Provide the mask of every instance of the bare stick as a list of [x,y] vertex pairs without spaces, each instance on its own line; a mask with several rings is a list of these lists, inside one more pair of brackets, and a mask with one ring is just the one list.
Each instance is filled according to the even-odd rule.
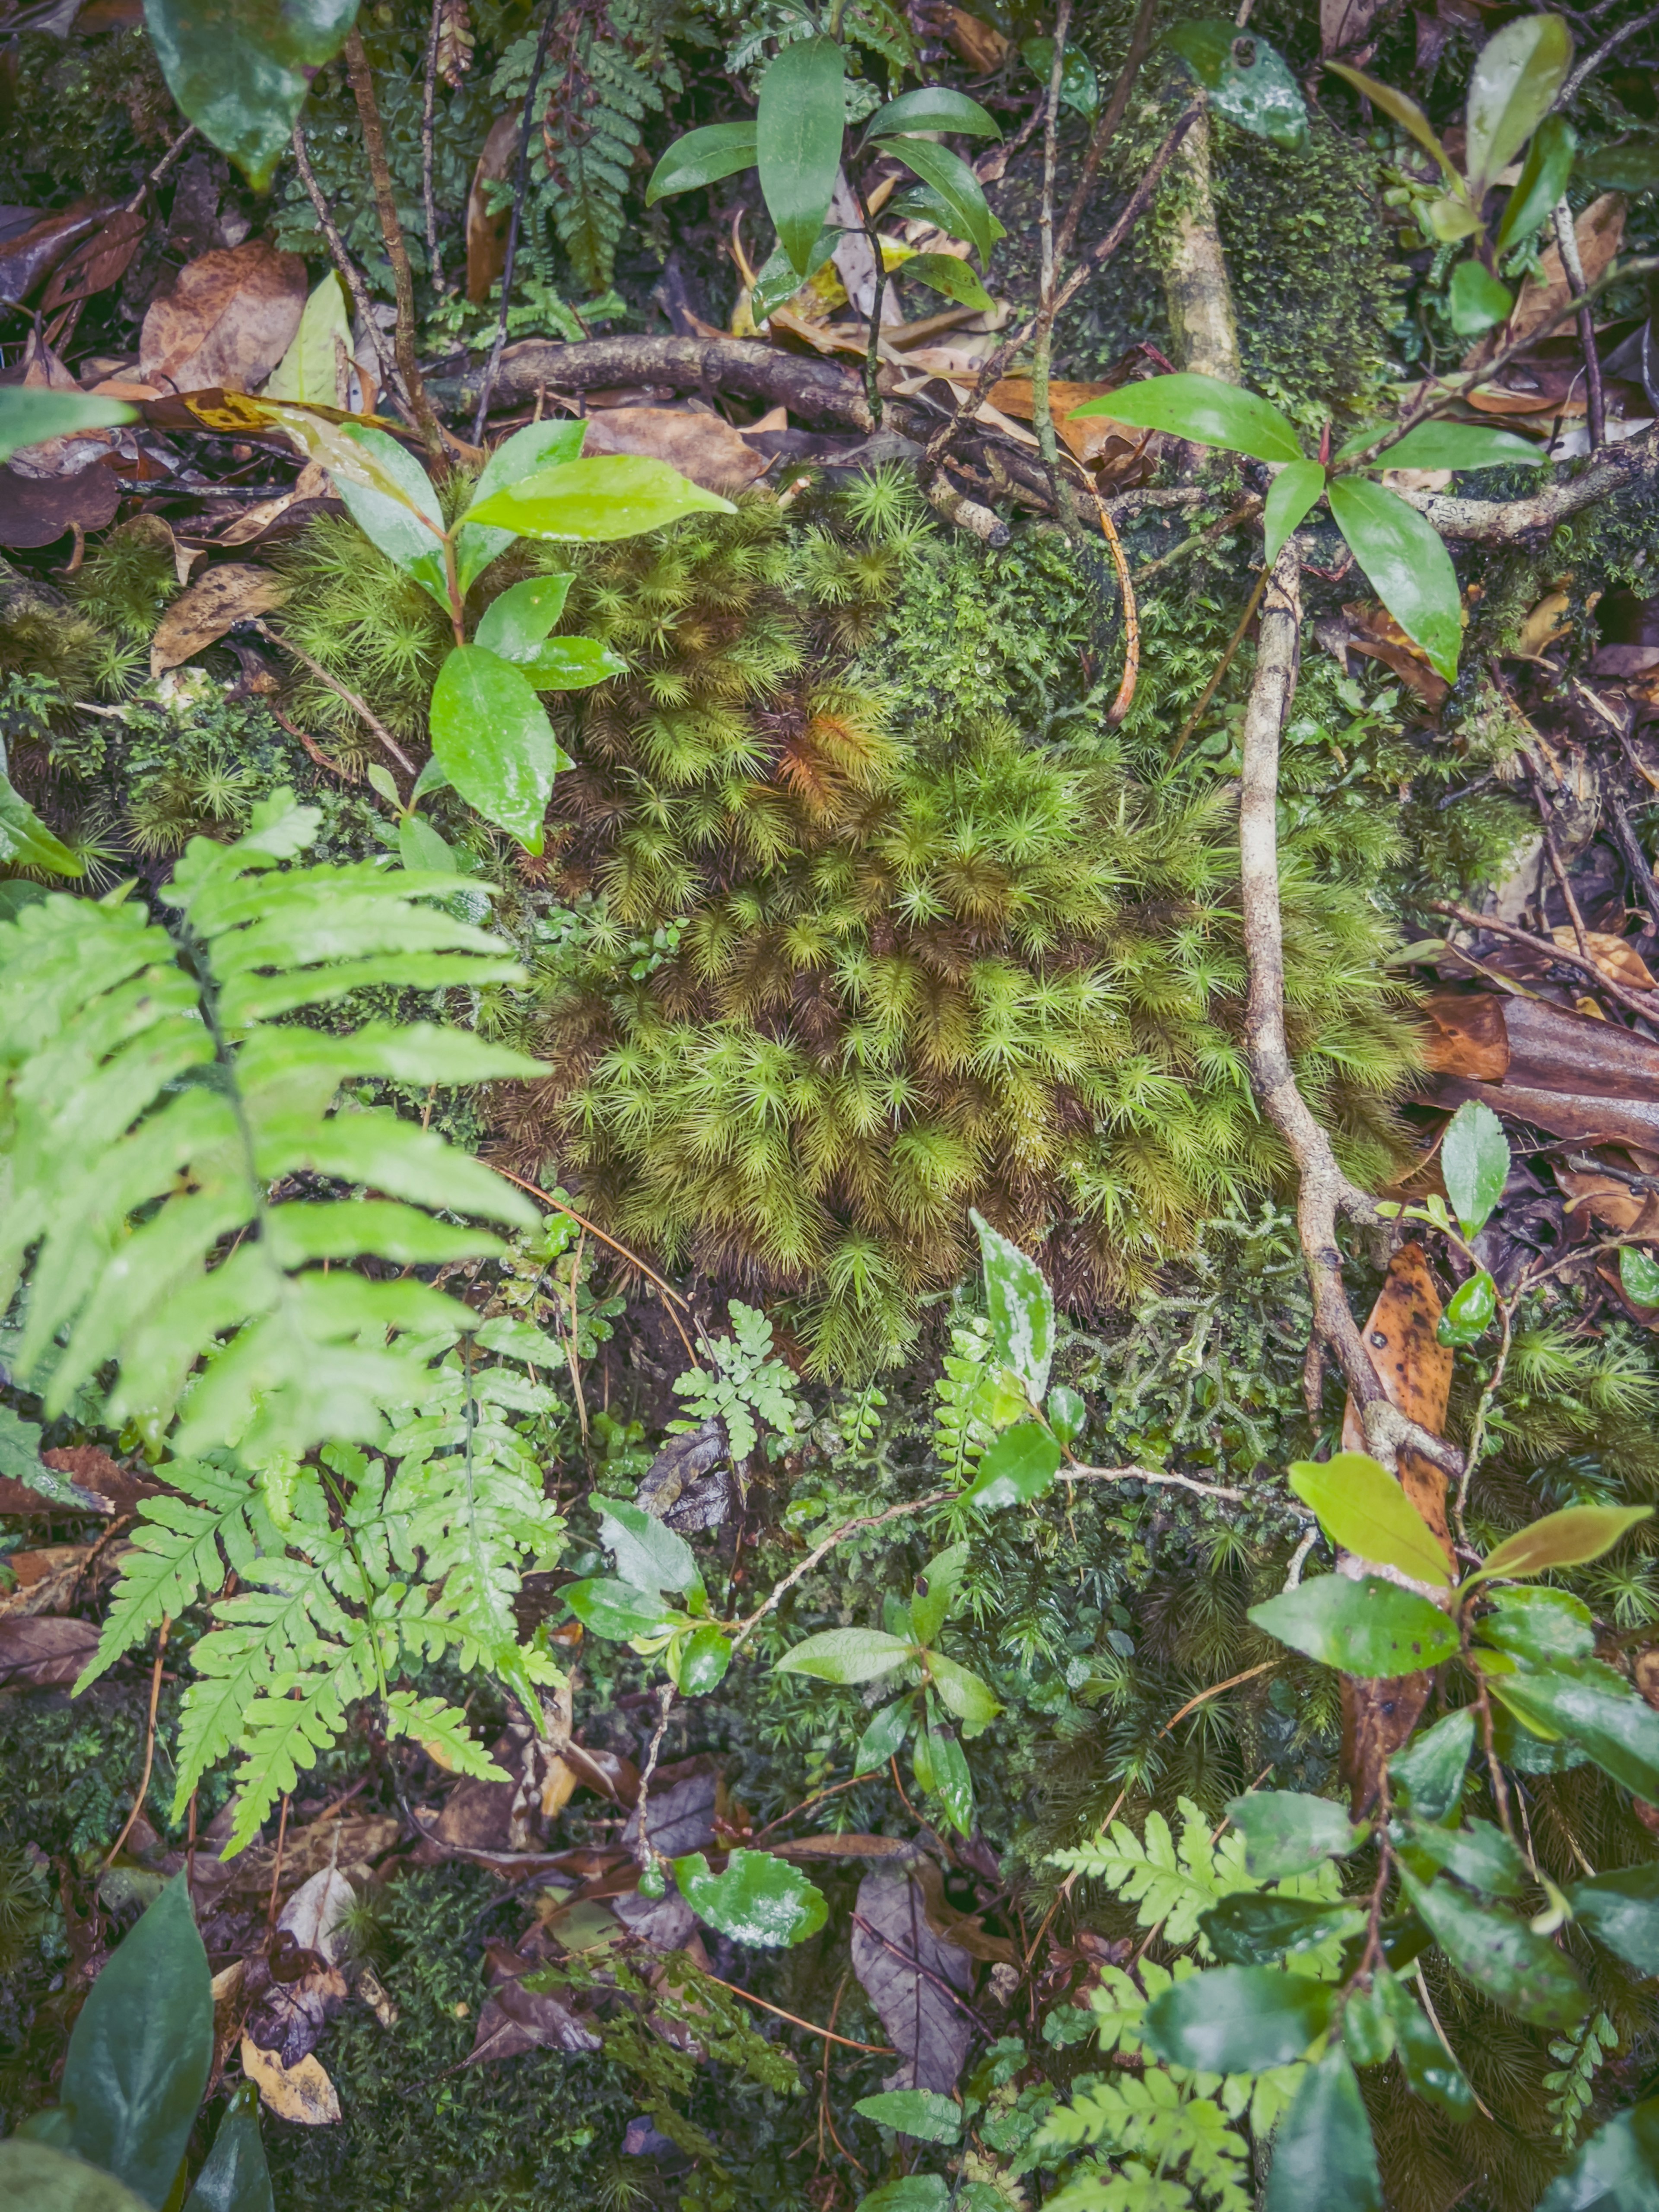
[[875,1528],[942,1504],[961,1494],[954,1490],[940,1490],[915,1501],[898,1504],[876,1515],[862,1516],[842,1525],[820,1543],[777,1583],[754,1614],[740,1625],[731,1642],[733,1653],[780,1602],[784,1595],[843,1540],[863,1529]]
[[1237,653],[1265,592],[1270,572],[1264,567],[1233,635],[1217,666],[1171,748],[1168,758],[1171,765],[1178,759],[1185,745],[1203,716]]
[[1058,1479],[1066,1482],[1137,1480],[1151,1485],[1178,1486],[1199,1495],[1244,1503],[1246,1493],[1236,1488],[1207,1484],[1176,1472],[1152,1470],[1136,1464],[1105,1468],[1079,1464],[1060,1474]]
[[104,1863],[106,1869],[112,1864],[143,1808],[151,1777],[155,1743],[160,1689],[162,1677],[164,1657],[171,1622],[164,1614],[160,1627],[153,1669],[148,1713],[145,1747],[142,1774],[134,1802]]
[[649,1843],[647,1826],[651,1780],[655,1772],[674,1698],[674,1685],[671,1680],[659,1686],[659,1713],[641,1776],[635,1808],[638,1827],[635,1856],[641,1867],[648,1871],[654,1866],[659,1855]]
[[366,702],[294,642],[276,634],[260,620],[250,625],[264,638],[298,661],[319,680],[351,707],[388,753],[412,780],[419,772]]
[[426,444],[435,458],[443,452],[443,436],[416,361],[415,295],[412,270],[399,220],[372,74],[360,33],[355,27],[347,37],[343,52],[362,129],[380,228],[392,270],[397,307],[396,353],[404,389]]
[[1105,153],[1122,120],[1134,82],[1151,48],[1158,0],[1141,0],[1132,28],[1127,57],[1107,105],[1091,135],[1057,240],[1056,260],[1062,264],[1069,257],[1095,180]]
[[1659,21],[1659,9],[1653,9],[1626,23],[1613,32],[1599,48],[1595,49],[1580,62],[1564,84],[1555,103],[1557,109],[1562,108],[1573,99],[1585,81],[1598,70],[1618,47],[1632,36]]
[[525,99],[514,176],[514,193],[505,251],[498,320],[479,393],[472,436],[473,444],[480,445],[507,336],[510,300],[528,177],[529,151],[536,101],[551,38],[558,0],[547,0]]
[[1111,555],[1123,605],[1126,636],[1126,659],[1119,690],[1105,719],[1109,727],[1120,726],[1132,705],[1137,688],[1140,653],[1140,639],[1137,603],[1122,543],[1097,488],[1091,477],[1089,485],[1095,499],[1101,527]]
[[395,389],[392,362],[386,349],[385,338],[374,313],[374,304],[365,281],[350,258],[312,170],[301,126],[296,121],[291,135],[291,143],[300,179],[316,215],[337,272],[349,289],[379,363],[382,387]]
[[1482,915],[1455,902],[1442,901],[1425,902],[1427,909],[1455,919],[1467,927],[1503,936],[1556,962],[1576,968],[1592,980],[1595,987],[1631,1012],[1650,1021],[1659,1020],[1659,994],[1631,991],[1611,978],[1592,958],[1555,945],[1553,941],[1492,917]]
[[1031,367],[1033,425],[1054,513],[1063,522],[1066,514],[1060,486],[1057,443],[1049,395],[1049,374],[1054,310],[1056,270],[1054,200],[1058,160],[1058,128],[1066,47],[1073,11],[1073,0],[1060,0],[1053,39],[1051,66],[1044,115],[1043,172],[1039,217],[1039,301]]
[[1295,693],[1299,657],[1299,561],[1292,539],[1279,552],[1263,599],[1256,668],[1245,720],[1240,816],[1241,893],[1249,979],[1244,1038],[1251,1084],[1266,1115],[1284,1138],[1298,1172],[1297,1228],[1313,1299],[1315,1333],[1334,1350],[1360,1416],[1368,1449],[1391,1469],[1401,1448],[1410,1447],[1455,1477],[1462,1471],[1462,1454],[1406,1417],[1388,1399],[1347,1303],[1336,1231],[1340,1216],[1370,1225],[1380,1219],[1370,1198],[1346,1178],[1335,1158],[1331,1141],[1300,1094],[1289,1053],[1284,1019],[1284,956],[1277,858],[1278,775],[1280,734]]
[[[1606,444],[1605,403],[1600,362],[1596,349],[1594,312],[1586,303],[1577,310],[1577,325],[1586,373],[1589,443],[1592,454]],[[1552,222],[1567,286],[1575,301],[1583,301],[1586,287],[1571,207],[1564,196],[1553,210]]]
[[897,2055],[890,2046],[874,2046],[834,2033],[763,2000],[740,1987],[712,1974],[704,1972],[705,1978],[741,1997],[745,2001],[831,2043],[874,2055]]
[[434,176],[437,57],[447,0],[434,0],[425,60],[422,130],[422,169],[423,208],[429,272],[434,289],[442,295],[449,289],[444,280],[438,240]]

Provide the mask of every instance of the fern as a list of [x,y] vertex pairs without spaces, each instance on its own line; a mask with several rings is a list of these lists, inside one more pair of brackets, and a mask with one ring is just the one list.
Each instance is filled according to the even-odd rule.
[[974,1317],[951,1330],[951,1350],[943,1359],[941,1374],[935,1383],[934,1452],[949,1479],[963,1487],[971,1480],[975,1465],[995,1432],[981,1404],[994,1379],[989,1364],[990,1344],[988,1325],[982,1318]]
[[[186,1459],[228,1445],[248,1465],[296,1460],[321,1438],[370,1440],[382,1431],[384,1408],[418,1401],[432,1354],[476,1325],[467,1310],[411,1276],[415,1267],[499,1253],[493,1234],[432,1215],[437,1210],[534,1227],[534,1210],[487,1169],[393,1114],[335,1102],[341,1085],[365,1078],[464,1084],[532,1071],[537,1064],[461,1030],[374,1022],[345,1036],[287,1021],[368,987],[439,991],[518,978],[501,942],[436,904],[453,879],[366,865],[277,871],[313,842],[321,817],[283,790],[254,810],[249,831],[231,846],[194,838],[160,896],[179,917],[169,932],[116,894],[99,903],[58,896],[30,904],[0,933],[0,1306],[9,1301],[33,1251],[31,1291],[15,1371],[55,1418],[107,1362],[118,1367],[103,1415],[158,1447],[183,1401],[174,1448]],[[315,1195],[319,1177],[387,1194],[347,1202]],[[338,1263],[368,1258],[403,1268],[398,1279],[377,1281]],[[272,1185],[306,1192],[276,1203]]]
[[713,1415],[723,1423],[732,1462],[740,1466],[755,1449],[762,1433],[769,1430],[789,1440],[805,1426],[807,1417],[795,1391],[794,1378],[786,1364],[774,1356],[772,1325],[763,1314],[735,1299],[728,1306],[735,1335],[713,1340],[710,1347],[717,1364],[714,1373],[696,1368],[676,1378],[672,1388],[687,1401],[687,1419],[670,1425],[672,1432],[686,1433]]
[[1565,2149],[1575,2148],[1581,2123],[1592,2100],[1595,2076],[1606,2054],[1613,2053],[1622,2039],[1606,2013],[1599,2010],[1576,2029],[1551,2041],[1548,2051],[1557,2067],[1543,2077],[1553,2131]]

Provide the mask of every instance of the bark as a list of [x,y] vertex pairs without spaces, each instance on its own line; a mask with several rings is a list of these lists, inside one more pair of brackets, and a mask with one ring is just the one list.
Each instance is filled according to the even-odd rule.
[[[784,406],[811,428],[873,430],[859,371],[749,340],[623,336],[569,343],[530,339],[507,348],[501,358],[492,399],[503,409],[530,402],[545,390],[574,391],[628,385],[667,385],[678,391],[701,391],[710,385],[744,398]],[[475,406],[482,386],[482,368],[470,365],[459,376],[432,378],[428,388],[445,406],[465,410]]]
[[1528,497],[1502,502],[1413,492],[1400,495],[1425,515],[1444,538],[1466,542],[1516,544],[1615,494],[1659,483],[1659,428],[1651,428],[1639,436],[1605,448],[1576,476],[1547,486]]
[[1243,379],[1232,292],[1216,223],[1211,171],[1211,124],[1207,111],[1185,136],[1170,162],[1171,175],[1182,203],[1175,223],[1174,240],[1163,271],[1175,358],[1180,368],[1237,384]]

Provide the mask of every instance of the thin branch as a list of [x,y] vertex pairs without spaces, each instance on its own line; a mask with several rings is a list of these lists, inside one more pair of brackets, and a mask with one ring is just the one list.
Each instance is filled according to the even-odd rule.
[[748,2002],[787,2021],[808,2033],[824,2038],[829,2042],[870,2054],[887,2056],[898,2055],[890,2046],[875,2046],[839,2035],[819,2027],[755,1996],[751,1992],[701,1969],[706,1979],[739,1996]]
[[[1592,455],[1607,444],[1605,401],[1600,362],[1596,347],[1594,313],[1589,304],[1580,304],[1577,316],[1577,332],[1585,364],[1589,445]],[[1567,287],[1575,301],[1582,302],[1587,288],[1571,206],[1564,196],[1553,210],[1552,223]]]
[[650,1784],[657,1766],[661,1746],[665,1736],[675,1692],[673,1681],[666,1680],[659,1686],[659,1713],[641,1775],[635,1808],[639,1832],[635,1853],[641,1867],[649,1871],[655,1864],[659,1855],[648,1841],[647,1825]]
[[1200,1705],[1217,1696],[1280,1665],[1280,1660],[1274,1658],[1260,1663],[1200,1692],[1182,1706],[1158,1732],[1157,1741],[1168,1735],[1179,1722]]
[[1141,0],[1131,31],[1126,58],[1108,102],[1091,133],[1062,222],[1056,244],[1056,259],[1062,265],[1069,257],[1095,180],[1105,153],[1122,120],[1134,84],[1151,48],[1158,0]]
[[553,1197],[511,1170],[492,1162],[493,1171],[534,1197],[549,1210],[566,1215],[620,1255],[656,1286],[670,1304],[669,1316],[695,1368],[701,1364],[690,1336],[672,1309],[674,1304],[690,1310],[687,1301],[633,1251],[565,1202]]
[[1591,979],[1596,988],[1632,1013],[1650,1021],[1659,1020],[1659,994],[1633,992],[1610,978],[1595,960],[1492,916],[1484,916],[1451,901],[1425,901],[1425,909],[1454,918],[1469,928],[1505,937],[1553,961],[1577,969]]
[[1179,1486],[1197,1494],[1243,1503],[1247,1494],[1238,1489],[1220,1486],[1209,1485],[1174,1471],[1156,1471],[1135,1464],[1106,1468],[1079,1465],[1061,1472],[1057,1479],[1066,1482],[1137,1480],[1151,1485]]
[[346,686],[301,647],[270,629],[263,621],[254,620],[250,625],[258,634],[301,663],[316,678],[342,698],[361,718],[381,745],[412,780],[419,774],[387,729],[360,696]]
[[1576,95],[1588,78],[1601,67],[1619,46],[1639,32],[1659,21],[1659,7],[1630,21],[1612,32],[1601,46],[1585,56],[1566,79],[1555,103],[1557,109],[1565,107]]
[[1122,602],[1125,626],[1125,665],[1119,690],[1105,718],[1108,727],[1119,727],[1129,711],[1137,689],[1140,654],[1140,635],[1137,602],[1124,549],[1115,525],[1092,477],[1088,484],[1094,497],[1101,527],[1111,556]]
[[338,275],[345,283],[356,308],[358,319],[368,335],[377,360],[383,389],[395,390],[392,361],[386,351],[385,337],[374,313],[374,303],[363,277],[352,261],[312,170],[301,125],[296,121],[291,134],[291,144],[301,182],[313,206]]
[[429,273],[434,289],[441,295],[450,289],[444,278],[439,246],[434,188],[434,150],[437,58],[447,0],[433,0],[425,60],[422,127],[422,174],[423,209]]
[[359,29],[354,27],[344,41],[344,59],[358,112],[380,228],[392,271],[397,308],[396,354],[404,390],[425,442],[434,458],[443,452],[443,436],[417,363],[416,338],[416,326],[413,274],[398,216],[373,77]]
[[1054,200],[1058,161],[1058,131],[1066,47],[1073,12],[1073,0],[1059,0],[1052,46],[1051,68],[1044,112],[1043,171],[1039,215],[1039,299],[1031,367],[1033,425],[1055,516],[1065,519],[1060,484],[1057,441],[1049,396],[1049,373],[1055,305],[1056,263],[1054,227]]
[[1171,766],[1179,758],[1187,743],[1203,716],[1237,655],[1267,589],[1270,571],[1264,566],[1235,631],[1218,663],[1195,705],[1178,734],[1167,758]]
[[155,1745],[160,1691],[162,1677],[164,1658],[171,1623],[164,1614],[159,1630],[149,1694],[143,1772],[132,1806],[103,1864],[106,1870],[113,1863],[143,1808],[151,1778]]
[[551,38],[559,0],[547,0],[526,94],[514,174],[514,193],[505,250],[498,320],[480,390],[472,436],[474,445],[480,445],[507,336],[510,301],[529,170],[529,153],[536,101]]
[[954,1490],[940,1490],[917,1500],[901,1504],[877,1515],[862,1516],[842,1525],[818,1545],[778,1583],[754,1614],[740,1625],[731,1641],[733,1653],[781,1601],[782,1597],[844,1540],[865,1529],[875,1528],[942,1504],[961,1494]]

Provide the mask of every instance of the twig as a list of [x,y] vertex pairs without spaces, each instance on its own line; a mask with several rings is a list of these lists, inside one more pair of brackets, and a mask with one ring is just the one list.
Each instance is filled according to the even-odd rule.
[[155,168],[151,170],[136,193],[125,204],[125,210],[131,212],[138,209],[148,191],[157,186],[185,147],[197,134],[196,125],[191,124],[168,148]]
[[701,1364],[690,1336],[672,1308],[674,1304],[690,1310],[685,1299],[626,1246],[565,1202],[553,1197],[510,1170],[492,1162],[494,1171],[535,1198],[551,1212],[562,1213],[619,1255],[657,1287],[670,1304],[669,1316],[695,1368]]
[[1250,521],[1261,513],[1265,503],[1261,498],[1252,496],[1236,508],[1194,532],[1168,552],[1143,565],[1135,573],[1138,580],[1143,586],[1150,577],[1175,564],[1212,541]]
[[1058,448],[1049,395],[1049,371],[1055,307],[1056,264],[1054,225],[1054,198],[1058,162],[1058,127],[1066,46],[1073,11],[1073,0],[1059,0],[1052,44],[1051,68],[1044,112],[1043,172],[1039,213],[1039,295],[1031,367],[1033,425],[1055,516],[1065,519],[1059,477]]
[[[1585,365],[1589,443],[1592,455],[1606,444],[1605,403],[1600,362],[1596,347],[1594,313],[1589,305],[1580,306],[1577,316],[1577,331]],[[1586,288],[1571,206],[1564,196],[1553,210],[1552,222],[1567,288],[1575,301],[1583,301]]]
[[1280,734],[1294,696],[1299,657],[1300,603],[1298,561],[1293,538],[1279,552],[1263,599],[1257,662],[1244,724],[1240,818],[1241,895],[1249,981],[1244,1027],[1250,1081],[1264,1112],[1284,1139],[1298,1171],[1297,1230],[1312,1295],[1316,1336],[1333,1348],[1360,1416],[1368,1448],[1385,1466],[1395,1467],[1399,1450],[1408,1446],[1453,1476],[1462,1474],[1462,1454],[1407,1418],[1390,1403],[1348,1306],[1336,1225],[1340,1216],[1370,1226],[1379,1220],[1372,1200],[1340,1170],[1328,1133],[1315,1118],[1297,1087],[1285,1030],[1283,929],[1279,896],[1277,806]]
[[[1434,2008],[1424,1975],[1421,1959],[1413,1961],[1412,1971],[1415,1975],[1425,2010],[1443,2048],[1460,2073],[1464,2070],[1455,2051],[1451,2045]],[[1493,2121],[1495,2116],[1470,2085],[1474,2105],[1489,2121]]]
[[1615,839],[1630,871],[1634,887],[1644,902],[1652,926],[1659,929],[1659,884],[1637,837],[1622,799],[1614,797],[1611,808]]
[[1095,1480],[1112,1482],[1132,1480],[1149,1484],[1183,1486],[1200,1495],[1218,1498],[1234,1502],[1245,1502],[1246,1493],[1239,1489],[1206,1484],[1176,1472],[1159,1472],[1135,1465],[1103,1468],[1079,1465],[1060,1474],[1058,1479],[1068,1482]]
[[783,1596],[845,1539],[864,1529],[872,1528],[929,1509],[960,1494],[953,1490],[940,1490],[917,1500],[897,1504],[881,1513],[860,1517],[844,1524],[818,1545],[778,1583],[753,1615],[739,1626],[731,1642],[733,1653],[782,1600]]
[[658,1855],[648,1841],[647,1820],[650,1781],[656,1769],[675,1694],[672,1680],[666,1680],[659,1686],[659,1712],[641,1773],[635,1808],[638,1827],[635,1856],[642,1868],[649,1871],[655,1865]]
[[1238,1686],[1278,1666],[1281,1662],[1272,1658],[1204,1690],[1190,1699],[1172,1716],[1158,1731],[1155,1741],[1168,1735],[1178,1723],[1202,1704],[1231,1688]]
[[135,1824],[144,1804],[151,1777],[155,1744],[160,1690],[162,1678],[164,1657],[171,1622],[164,1614],[159,1630],[149,1694],[144,1756],[142,1774],[134,1802],[105,1861],[105,1869],[112,1864]]
[[392,270],[397,307],[396,356],[404,392],[429,452],[436,458],[443,453],[443,436],[417,363],[416,341],[416,307],[412,270],[398,216],[373,77],[359,29],[354,27],[344,41],[344,59],[359,116],[380,228]]
[[890,2046],[875,2046],[832,2033],[755,1996],[751,1992],[701,1969],[704,1978],[804,2030],[841,2045],[872,2055],[899,2055]]
[[1271,571],[1264,565],[1237,628],[1217,666],[1171,748],[1167,759],[1171,766],[1179,759],[1185,744],[1196,728],[1237,655],[1266,591]]
[[312,760],[323,769],[349,783],[356,780],[350,773],[325,753],[312,737],[301,729],[273,704],[267,701],[268,709],[279,724],[301,743]]
[[841,2142],[835,2130],[830,2107],[829,2090],[830,2051],[833,2032],[851,1970],[849,1966],[841,1978],[833,2001],[829,2030],[825,2031],[820,2089],[817,2139],[819,2161],[823,2160],[823,2135],[826,2130],[837,2151],[863,2176],[866,2170]]
[[854,1776],[817,1791],[786,1813],[776,1817],[748,1838],[750,1846],[825,1799],[858,1786],[870,1778],[868,1774]]
[[1470,929],[1497,934],[1524,945],[1551,961],[1577,969],[1590,977],[1598,989],[1637,1016],[1652,1021],[1659,1020],[1659,994],[1633,992],[1611,979],[1593,958],[1560,946],[1530,932],[1474,911],[1450,901],[1425,901],[1425,909],[1454,918]]
[[422,177],[423,209],[429,273],[434,289],[441,295],[449,291],[443,275],[438,237],[434,175],[437,58],[447,0],[433,0],[425,62],[422,127]]
[[1140,653],[1140,635],[1136,599],[1122,544],[1097,485],[1091,477],[1090,489],[1095,499],[1101,528],[1110,552],[1122,602],[1125,627],[1125,666],[1117,694],[1105,718],[1108,727],[1120,726],[1133,703],[1138,683]]
[[1583,83],[1599,68],[1620,45],[1640,31],[1659,21],[1659,9],[1655,9],[1628,21],[1612,32],[1601,46],[1585,56],[1569,76],[1557,97],[1555,106],[1561,109],[1574,98]]
[[281,1801],[278,1836],[276,1841],[272,1875],[267,1907],[267,1929],[274,1927],[284,1853],[286,1832],[291,1802],[291,1795],[285,1793]]
[[249,624],[256,632],[304,665],[314,677],[343,700],[360,717],[382,746],[412,780],[419,773],[386,727],[362,699],[294,642],[272,631],[262,620],[255,620]]
[[382,387],[388,390],[395,389],[392,363],[386,351],[384,335],[375,318],[373,301],[364,279],[349,256],[310,166],[302,126],[296,121],[291,134],[291,144],[300,179],[312,204],[338,275],[346,285],[357,311],[358,319],[367,333],[379,364]]
[[1303,1569],[1320,1533],[1316,1521],[1310,1526],[1298,1542],[1291,1556],[1281,1594],[1287,1593],[1299,1586]]
[[558,0],[547,0],[525,99],[514,175],[514,193],[505,249],[498,320],[480,389],[471,441],[480,445],[505,343],[524,202],[528,183],[529,152],[536,100],[551,39]]
[[1060,229],[1055,250],[1057,261],[1062,264],[1069,258],[1101,162],[1122,120],[1133,88],[1151,48],[1158,0],[1141,0],[1131,31],[1127,56],[1108,102],[1092,131],[1079,167],[1077,179]]

